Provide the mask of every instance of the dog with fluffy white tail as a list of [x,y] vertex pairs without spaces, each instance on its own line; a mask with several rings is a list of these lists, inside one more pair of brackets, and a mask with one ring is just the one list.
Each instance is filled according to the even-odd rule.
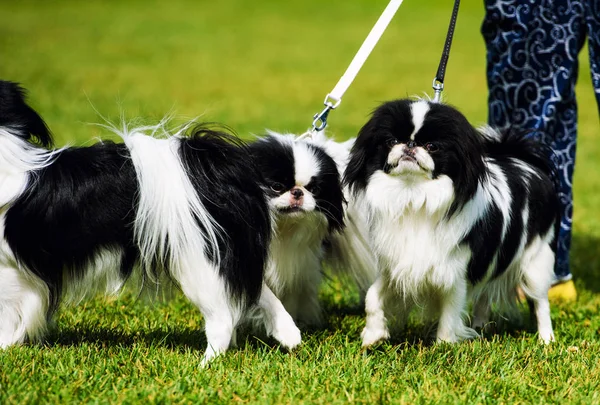
[[116,131],[124,140],[124,144],[104,142],[91,146],[47,150],[53,141],[43,119],[25,103],[24,90],[15,83],[0,80],[0,231],[0,348],[42,338],[51,317],[63,301],[76,302],[98,292],[108,294],[117,293],[128,279],[142,280],[139,288],[159,288],[176,284],[204,316],[207,345],[204,362],[227,350],[234,336],[235,329],[256,307],[262,312],[266,330],[289,350],[300,344],[300,332],[281,303],[263,281],[271,232],[269,207],[259,182],[261,177],[243,144],[231,135],[203,127],[190,128],[188,136],[183,136],[183,131],[161,140],[145,134],[162,131],[162,126]]

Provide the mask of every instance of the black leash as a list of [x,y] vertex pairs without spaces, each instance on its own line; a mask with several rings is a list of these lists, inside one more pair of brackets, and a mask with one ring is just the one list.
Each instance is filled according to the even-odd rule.
[[460,2],[460,0],[455,0],[452,14],[446,38],[442,55],[435,78],[434,77],[432,85],[434,92],[434,102],[439,102],[441,98],[441,93],[444,87],[444,80],[446,68],[449,59],[450,51],[458,14]]

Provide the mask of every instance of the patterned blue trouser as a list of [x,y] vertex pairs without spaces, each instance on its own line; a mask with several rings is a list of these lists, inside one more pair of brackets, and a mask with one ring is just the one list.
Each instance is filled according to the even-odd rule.
[[489,124],[505,128],[509,126],[535,130],[534,134],[553,148],[558,166],[560,183],[559,194],[562,212],[557,251],[555,272],[559,280],[570,279],[569,254],[571,242],[572,212],[572,183],[575,160],[577,123],[577,108],[574,91],[578,73],[578,54],[588,36],[590,62],[594,87],[600,114],[600,0],[485,0],[486,14],[481,30],[487,46],[487,75],[489,90]]

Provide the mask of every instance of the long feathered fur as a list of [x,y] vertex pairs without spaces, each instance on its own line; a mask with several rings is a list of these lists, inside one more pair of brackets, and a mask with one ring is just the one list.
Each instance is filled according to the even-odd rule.
[[[475,301],[473,325],[479,327],[487,322],[492,304],[512,302],[517,285],[534,302],[540,336],[546,342],[553,339],[547,294],[553,278],[553,242],[558,210],[551,165],[547,149],[520,134],[498,132],[489,128],[477,130],[455,109],[446,105],[420,100],[398,100],[381,105],[362,129],[352,151],[345,179],[356,198],[364,201],[369,211],[368,217],[373,243],[379,259],[380,275],[366,296],[367,325],[363,333],[363,344],[367,346],[387,337],[386,311],[405,316],[415,304],[438,310],[437,339],[452,342],[478,335],[463,320],[469,290]],[[398,296],[396,309],[391,303]]]
[[0,348],[43,337],[48,320],[61,302],[69,300],[76,302],[97,292],[117,293],[131,275],[141,269],[141,279],[151,280],[158,288],[170,277],[204,316],[208,346],[203,360],[207,361],[228,349],[236,327],[254,306],[263,312],[267,330],[289,349],[300,344],[300,333],[290,317],[262,281],[271,232],[268,208],[256,167],[241,143],[222,131],[198,128],[186,137],[183,133],[189,126],[169,134],[164,124],[134,129],[112,127],[124,140],[124,144],[102,142],[92,146],[47,150],[41,146],[51,144],[51,137],[43,121],[25,102],[23,90],[14,83],[0,81],[0,94],[10,96],[0,101],[0,145],[7,146],[0,149],[0,225],[4,235],[0,242]]

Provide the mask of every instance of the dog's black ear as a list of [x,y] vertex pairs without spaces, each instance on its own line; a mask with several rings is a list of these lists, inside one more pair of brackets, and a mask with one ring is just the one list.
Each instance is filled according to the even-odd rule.
[[343,177],[343,181],[344,185],[348,186],[351,192],[355,193],[366,188],[368,179],[367,157],[376,153],[375,136],[375,121],[372,117],[361,129],[355,142],[350,151],[350,158]]
[[[316,200],[317,204],[316,210],[322,212],[327,218],[329,231],[341,231],[344,227],[344,208],[345,200],[342,187],[341,176],[338,170],[336,163],[330,155],[321,147],[316,146],[309,143],[307,145],[317,157],[320,164],[320,172],[317,177],[317,181],[320,191],[313,194]],[[315,192],[311,189],[310,192]]]
[[319,202],[319,205],[324,205],[324,212],[327,218],[329,231],[341,231],[345,227],[344,218],[344,205],[346,202],[343,195],[342,187],[339,181],[338,182],[339,187],[336,187],[329,191],[329,196],[326,201]]
[[39,115],[36,111],[31,108],[26,102],[26,91],[16,83],[8,81],[0,81],[0,127],[4,127],[9,128],[20,136],[27,140],[33,140],[44,146],[50,146],[52,143],[52,138],[49,130],[43,119]]

